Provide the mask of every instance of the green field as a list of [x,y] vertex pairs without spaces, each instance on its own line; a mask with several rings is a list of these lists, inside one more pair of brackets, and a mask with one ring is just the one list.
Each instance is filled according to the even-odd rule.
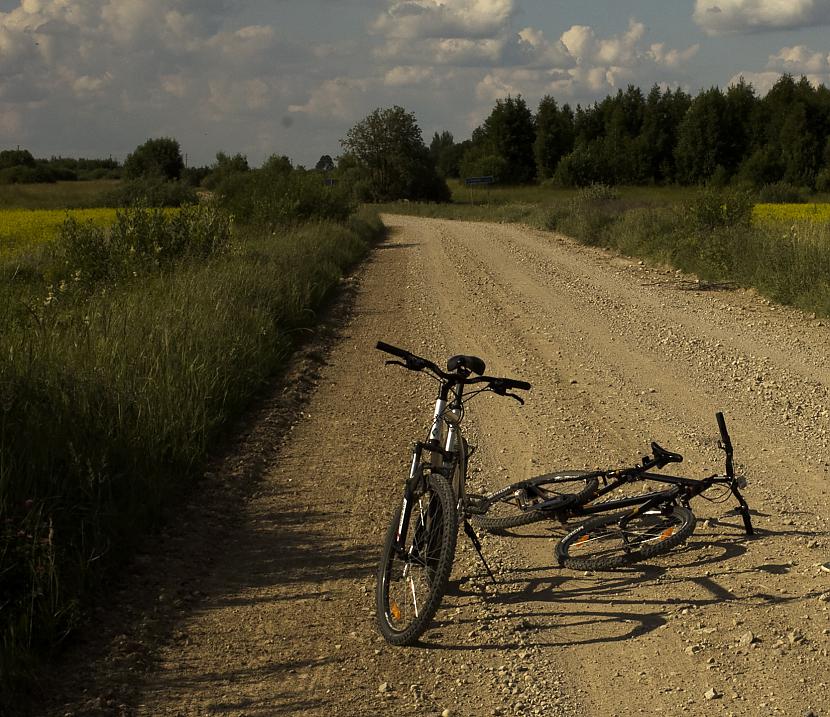
[[19,209],[57,209],[92,208],[100,206],[102,196],[118,187],[120,183],[118,180],[96,180],[92,181],[64,182],[36,184],[16,184],[0,185],[0,209],[14,208]]

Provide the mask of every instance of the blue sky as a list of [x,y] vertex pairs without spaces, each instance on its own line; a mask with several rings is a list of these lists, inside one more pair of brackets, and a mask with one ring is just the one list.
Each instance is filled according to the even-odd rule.
[[486,117],[498,97],[521,93],[534,109],[543,95],[552,94],[561,103],[590,103],[631,83],[647,89],[655,83],[691,91],[714,85],[725,87],[742,74],[763,94],[784,70],[830,86],[830,0],[708,0],[611,2],[607,0],[159,0],[0,0],[0,148],[24,146],[37,155],[112,156],[120,159],[148,137],[171,136],[179,140],[190,164],[210,163],[218,150],[244,153],[255,166],[271,153],[286,154],[296,162],[312,166],[322,154],[338,155],[346,130],[375,107],[399,104],[416,114],[428,142],[434,131],[447,129],[462,140]]

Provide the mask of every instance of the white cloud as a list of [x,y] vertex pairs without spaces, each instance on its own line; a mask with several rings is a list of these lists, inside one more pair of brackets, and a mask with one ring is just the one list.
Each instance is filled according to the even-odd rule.
[[434,78],[434,71],[431,67],[403,66],[397,66],[387,71],[384,77],[384,85],[391,87],[399,87],[419,85]]
[[745,71],[737,73],[730,79],[729,84],[734,84],[742,77],[745,81],[752,84],[758,94],[763,95],[767,93],[783,74],[787,73],[796,77],[805,76],[809,82],[815,86],[821,85],[830,86],[830,55],[815,51],[804,45],[798,45],[782,48],[776,53],[769,55],[767,64],[765,69],[760,71]]
[[707,34],[714,35],[757,32],[815,26],[830,23],[830,0],[696,0],[693,19]]
[[308,101],[303,104],[293,104],[288,107],[289,112],[311,115],[322,118],[335,118],[343,120],[351,120],[366,109],[364,95],[372,84],[366,79],[353,79],[342,77],[325,81],[311,92]]
[[799,45],[791,47],[784,47],[776,54],[770,56],[768,65],[769,69],[775,69],[795,75],[825,73],[830,69],[830,57],[820,52],[815,52],[803,45]]
[[371,27],[374,31],[387,37],[400,38],[475,38],[488,37],[504,29],[516,10],[516,0],[395,0],[388,9],[377,18]]
[[672,49],[666,49],[664,43],[655,43],[650,46],[648,53],[656,64],[664,66],[668,68],[676,68],[681,66],[689,61],[699,52],[700,46],[699,44],[692,45],[684,50]]

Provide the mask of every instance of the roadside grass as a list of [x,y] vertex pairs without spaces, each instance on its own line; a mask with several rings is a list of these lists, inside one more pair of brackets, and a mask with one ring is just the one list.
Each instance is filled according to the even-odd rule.
[[120,180],[92,180],[83,181],[30,184],[16,184],[0,185],[0,209],[12,208],[21,209],[59,209],[92,208],[100,206],[101,197],[120,185]]
[[[211,209],[199,206],[190,220],[164,216],[125,219],[105,233],[95,227],[69,223],[52,247],[0,262],[0,632],[0,713],[41,656],[50,652],[76,624],[86,595],[170,512],[180,494],[198,478],[209,448],[226,425],[284,365],[297,335],[315,324],[315,312],[351,266],[362,258],[384,230],[377,215],[364,211],[342,223],[314,221],[290,228],[262,230],[241,227],[229,238],[223,220],[204,214]],[[95,273],[95,267],[114,264],[122,268]]]
[[695,273],[705,282],[727,282],[756,290],[775,301],[825,316],[830,316],[830,204],[823,203],[827,195],[815,195],[812,204],[753,204],[751,193],[733,189],[705,189],[682,187],[589,187],[575,191],[543,187],[475,188],[470,202],[470,191],[458,182],[452,182],[454,202],[447,204],[396,203],[378,206],[379,211],[469,221],[520,222],[538,229],[560,232],[585,244],[604,247],[657,264]]

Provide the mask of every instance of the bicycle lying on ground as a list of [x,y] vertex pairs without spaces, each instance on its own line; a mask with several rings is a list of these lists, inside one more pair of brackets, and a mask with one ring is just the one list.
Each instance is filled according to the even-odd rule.
[[[432,621],[446,590],[454,558],[459,521],[491,575],[469,518],[491,532],[550,518],[564,521],[572,517],[604,513],[566,534],[555,550],[561,564],[588,570],[617,567],[660,554],[685,541],[694,530],[695,518],[688,505],[691,498],[720,483],[737,498],[747,534],[753,533],[748,506],[739,491],[741,480],[734,475],[731,444],[722,414],[717,414],[722,447],[726,453],[726,473],[698,480],[650,472],[683,459],[652,442],[653,457],[646,457],[635,467],[605,471],[561,470],[514,483],[488,495],[466,494],[467,466],[470,450],[460,431],[466,402],[486,391],[525,402],[510,390],[530,390],[530,383],[514,379],[485,376],[485,362],[476,356],[458,355],[448,359],[446,373],[431,361],[380,341],[377,348],[399,359],[385,362],[429,375],[438,382],[438,393],[427,441],[415,442],[401,506],[395,511],[386,536],[378,570],[376,593],[377,623],[382,636],[393,645],[414,644]],[[671,484],[672,488],[611,500],[597,502],[611,491],[637,480],[649,480]],[[634,508],[620,514],[619,508]]]
[[[696,519],[690,507],[691,499],[700,495],[712,502],[722,502],[732,495],[738,502],[736,510],[742,517],[746,535],[754,534],[749,508],[740,491],[745,484],[744,478],[735,475],[733,463],[733,449],[722,412],[715,414],[721,437],[719,445],[725,453],[725,474],[715,474],[703,479],[695,479],[652,472],[672,463],[683,461],[682,455],[668,451],[655,442],[651,444],[652,456],[646,456],[635,466],[621,469],[596,471],[585,475],[585,479],[594,478],[603,483],[603,487],[597,490],[585,502],[563,506],[555,502],[549,503],[540,499],[533,481],[517,482],[497,492],[514,512],[494,521],[484,515],[477,518],[482,527],[493,532],[543,519],[556,519],[564,522],[573,518],[600,514],[567,533],[556,545],[555,553],[560,565],[574,569],[589,570],[613,569],[664,553],[685,541],[695,531]],[[610,493],[636,481],[647,481],[669,484],[669,488],[608,500],[600,500]],[[702,495],[714,486],[724,486],[723,492],[714,499]]]

